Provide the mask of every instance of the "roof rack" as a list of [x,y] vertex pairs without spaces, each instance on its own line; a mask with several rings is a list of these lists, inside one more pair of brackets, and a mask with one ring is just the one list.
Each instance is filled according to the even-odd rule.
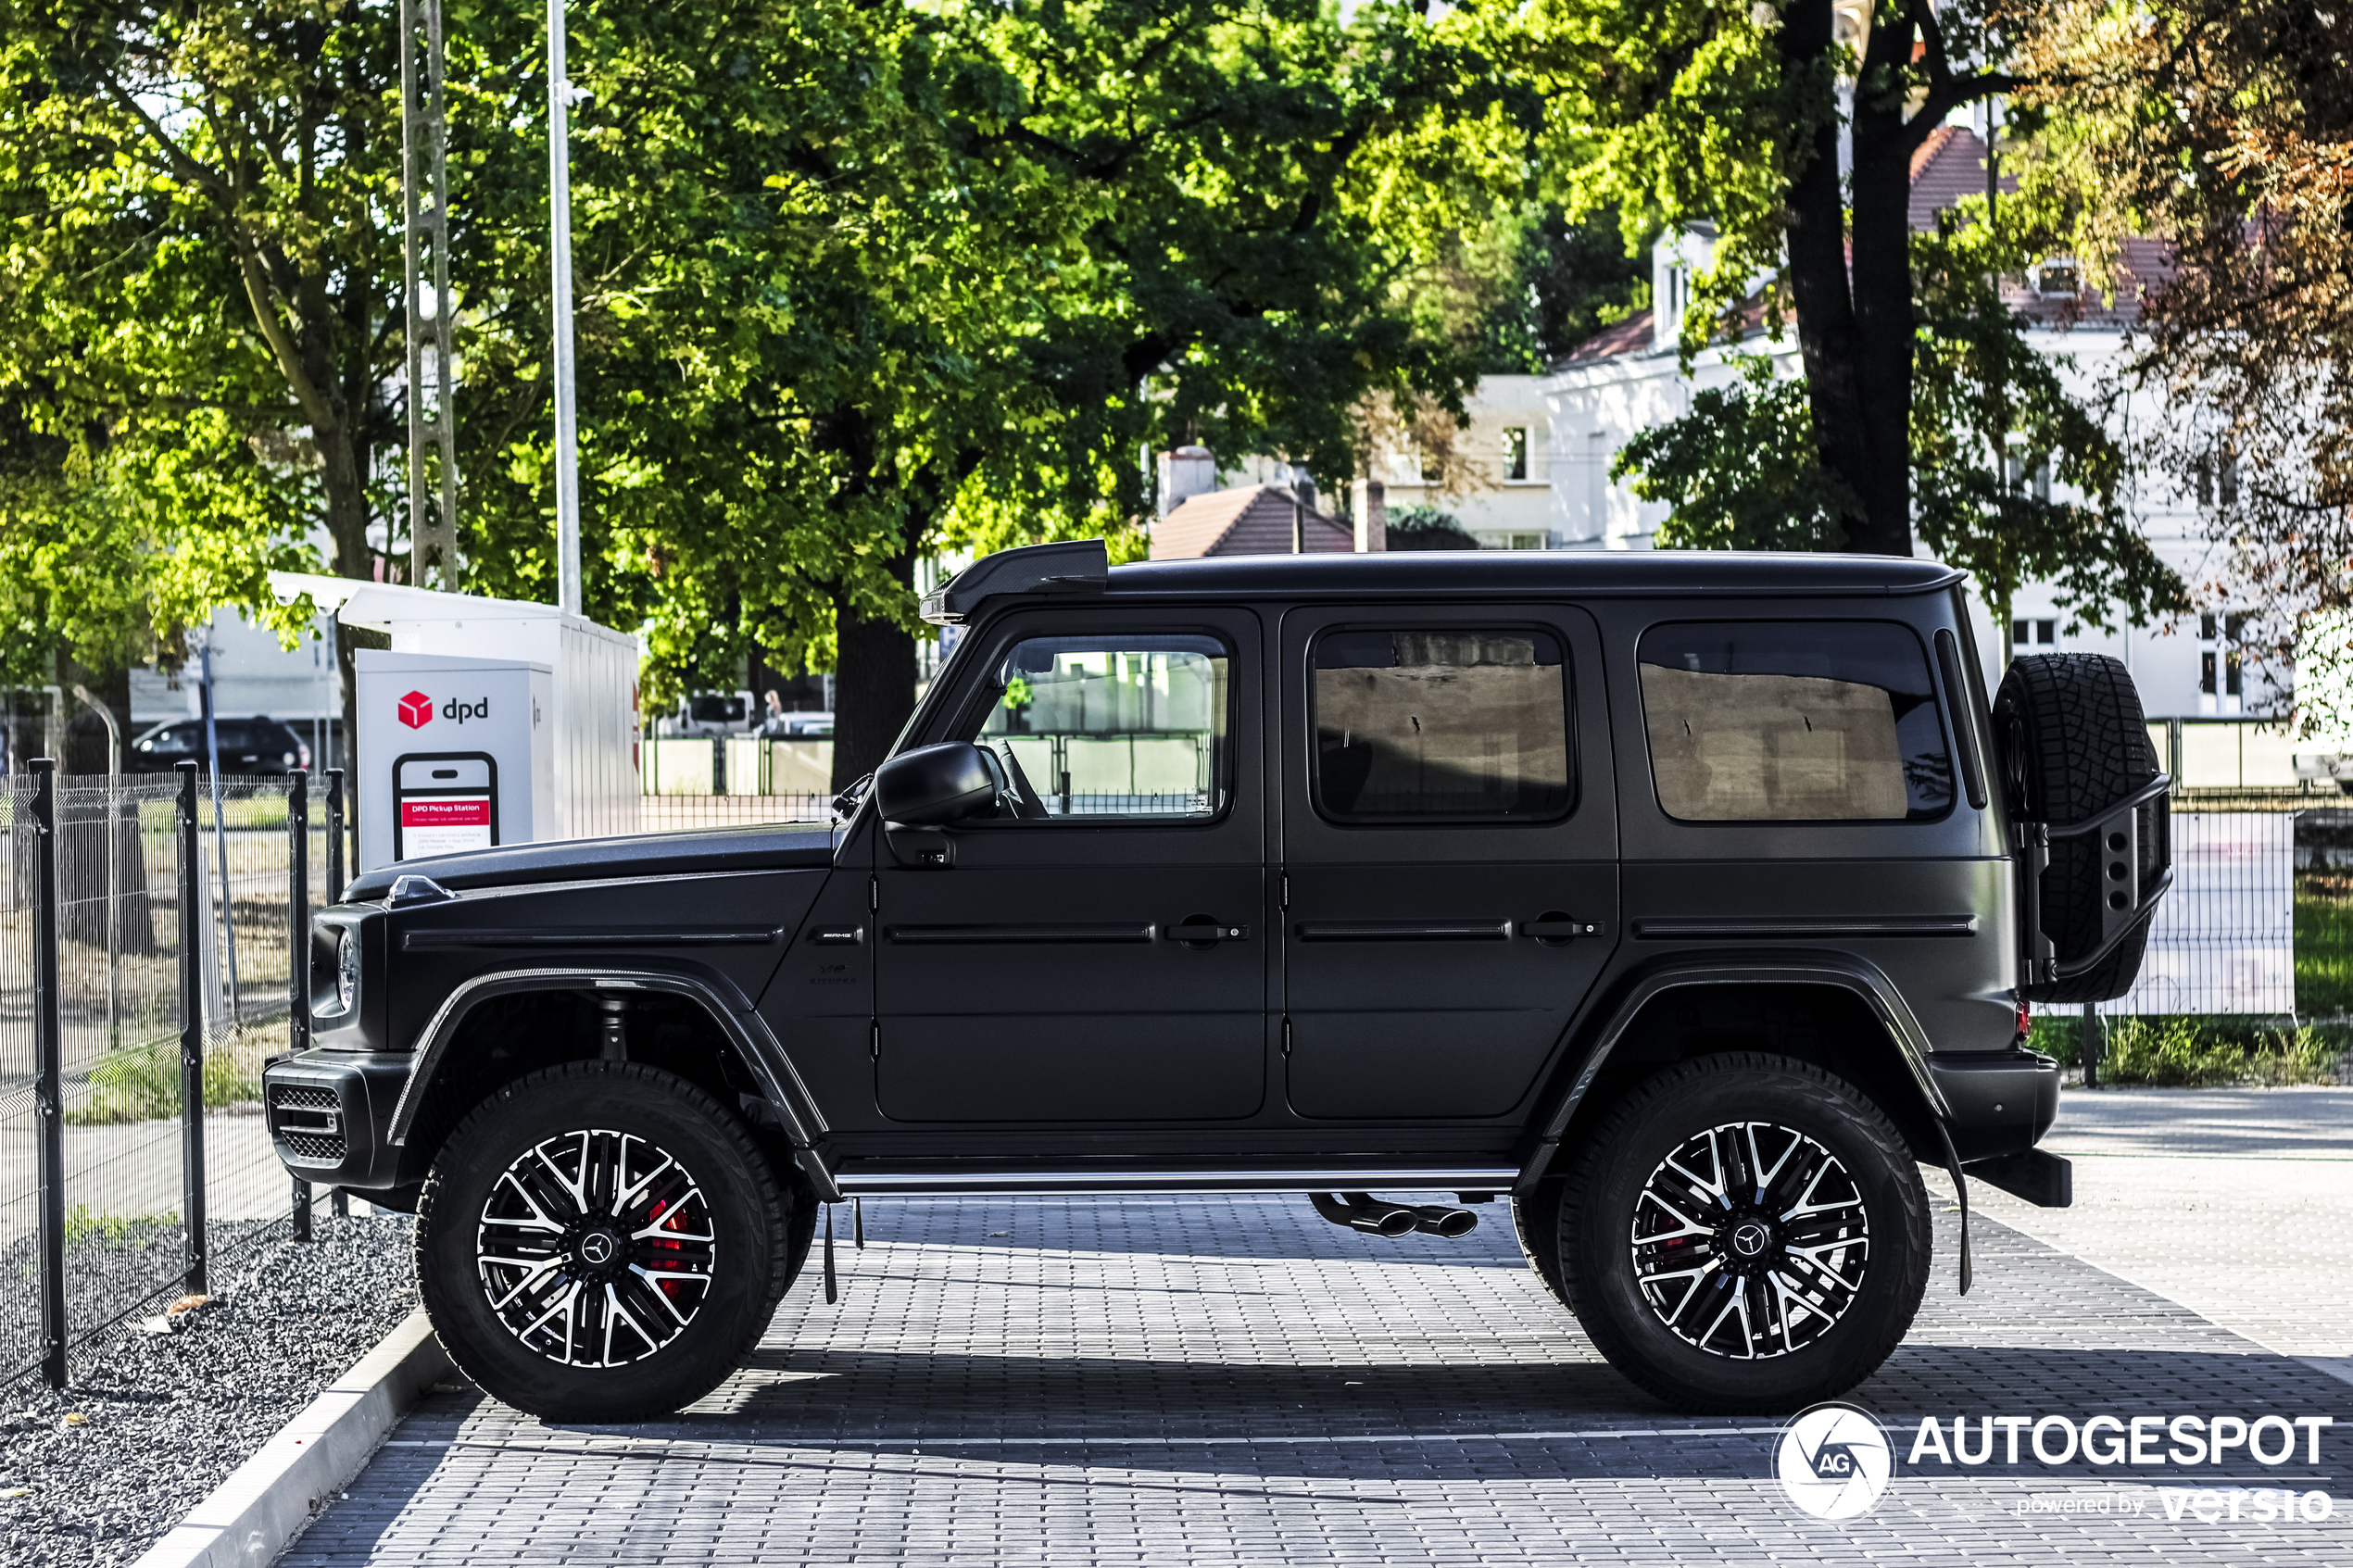
[[922,598],[919,613],[925,621],[939,625],[963,624],[991,598],[1042,592],[1101,593],[1108,585],[1108,558],[1104,540],[1097,539],[1030,546],[996,552],[975,562]]

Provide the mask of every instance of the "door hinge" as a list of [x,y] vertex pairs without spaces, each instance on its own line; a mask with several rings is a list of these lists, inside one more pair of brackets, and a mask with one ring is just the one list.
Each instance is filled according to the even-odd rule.
[[870,1020],[870,1060],[879,1060],[879,1020]]
[[1291,1022],[1287,1016],[1282,1022],[1282,1039],[1281,1047],[1282,1053],[1287,1059],[1291,1053]]
[[869,906],[870,911],[879,910],[879,885],[878,877],[869,875]]

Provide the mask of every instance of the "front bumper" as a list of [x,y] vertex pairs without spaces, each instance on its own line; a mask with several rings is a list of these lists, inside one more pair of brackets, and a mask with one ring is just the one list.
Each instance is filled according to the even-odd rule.
[[2060,1085],[2059,1066],[2054,1059],[2028,1050],[1936,1054],[1927,1058],[1931,1077],[1951,1112],[1945,1125],[1962,1164],[2026,1152],[2043,1137],[2057,1116]]
[[262,1091],[272,1148],[292,1174],[313,1183],[366,1191],[396,1186],[400,1150],[383,1135],[409,1077],[414,1060],[409,1053],[362,1053],[313,1049],[271,1060],[263,1069]]

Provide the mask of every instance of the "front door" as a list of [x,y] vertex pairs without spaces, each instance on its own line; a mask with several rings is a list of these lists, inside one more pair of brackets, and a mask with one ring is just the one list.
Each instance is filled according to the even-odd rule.
[[1617,938],[1618,882],[1614,796],[1597,631],[1587,615],[1560,606],[1321,608],[1291,611],[1282,626],[1282,868],[1289,1104],[1299,1116],[1328,1120],[1502,1116],[1527,1097]]
[[1259,621],[1247,612],[1123,612],[1114,623],[1076,612],[1035,612],[992,626],[941,731],[923,740],[977,740],[1005,761],[1013,797],[995,818],[949,828],[952,865],[904,864],[886,847],[878,873],[876,1091],[883,1114],[906,1123],[997,1123],[1220,1120],[1251,1117],[1264,1104],[1268,1033]]

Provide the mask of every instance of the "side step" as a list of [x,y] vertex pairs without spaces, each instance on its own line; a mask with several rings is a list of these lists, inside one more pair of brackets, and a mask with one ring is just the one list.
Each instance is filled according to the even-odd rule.
[[836,1168],[835,1176],[842,1195],[1000,1193],[1225,1191],[1313,1192],[1378,1187],[1468,1192],[1508,1191],[1519,1174],[1517,1167],[1439,1166],[1209,1168],[1126,1168],[1111,1164],[1074,1169],[958,1169],[945,1165],[886,1167],[848,1160]]
[[2066,1209],[2072,1205],[2072,1171],[2070,1160],[2036,1149],[1972,1163],[1963,1167],[1966,1173],[2035,1206],[2049,1209]]

